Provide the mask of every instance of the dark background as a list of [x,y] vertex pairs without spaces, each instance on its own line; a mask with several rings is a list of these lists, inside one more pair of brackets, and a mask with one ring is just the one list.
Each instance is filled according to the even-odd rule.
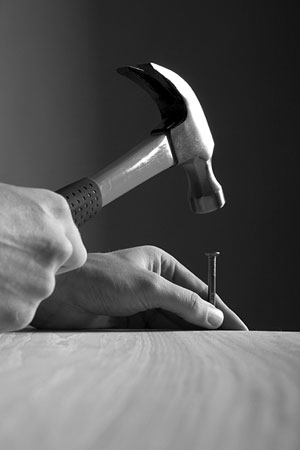
[[84,227],[82,233],[89,251],[104,251],[144,244],[158,245],[172,254],[202,278],[206,280],[206,250],[215,249],[221,252],[218,262],[218,291],[223,298],[245,321],[251,329],[278,330],[299,330],[297,264],[299,245],[298,179],[299,147],[298,111],[299,107],[298,15],[290,2],[243,2],[191,1],[111,2],[74,0],[70,1],[8,0],[0,2],[0,180],[13,184],[55,189],[84,176],[93,174],[144,138],[159,120],[158,111],[147,94],[114,71],[117,66],[152,61],[174,70],[189,82],[198,95],[208,120],[215,142],[213,166],[217,179],[223,186],[227,202],[223,210],[204,216],[194,215],[189,211],[185,176],[181,168],[175,168],[160,175],[105,208],[98,218]]

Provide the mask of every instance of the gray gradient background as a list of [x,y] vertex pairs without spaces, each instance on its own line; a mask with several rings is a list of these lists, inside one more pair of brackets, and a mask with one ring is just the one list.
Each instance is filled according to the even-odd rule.
[[236,310],[252,329],[299,330],[298,303],[298,280],[296,268],[299,234],[298,166],[299,158],[298,17],[290,2],[270,3],[271,7],[264,6],[264,2],[153,1],[109,2],[73,0],[67,1],[7,0],[0,3],[0,180],[12,184],[56,189],[81,177],[92,174],[142,140],[160,119],[153,101],[136,86],[115,73],[114,69],[121,65],[153,61],[170,68],[182,75],[193,87],[200,99],[216,143],[213,164],[215,174],[223,186],[228,204],[221,210],[205,216],[195,216],[188,210],[185,174],[180,168],[169,170],[106,207],[98,218],[81,229],[83,237],[89,251],[104,251],[144,244],[158,245],[171,253],[202,278],[206,280],[206,249],[215,249],[222,253],[218,262],[218,291],[227,303]]

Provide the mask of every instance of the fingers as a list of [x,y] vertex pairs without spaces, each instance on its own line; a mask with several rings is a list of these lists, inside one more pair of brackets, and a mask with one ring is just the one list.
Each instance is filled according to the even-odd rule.
[[67,202],[63,197],[57,194],[53,194],[59,198],[61,203],[60,217],[61,223],[63,227],[65,238],[70,245],[70,251],[66,259],[62,263],[58,269],[56,274],[59,274],[73,270],[82,266],[86,262],[87,256],[87,252],[85,247],[82,241],[80,233],[78,229],[73,220],[71,212]]
[[154,286],[156,286],[153,298],[151,299],[154,304],[153,306],[172,312],[189,322],[195,325],[209,329],[216,329],[220,327],[223,322],[224,318],[223,312],[204,300],[194,292],[173,283],[153,273],[154,279]]
[[[207,285],[178,261],[166,252],[162,251],[161,260],[161,275],[170,281],[189,290],[194,292],[203,299],[207,299]],[[241,330],[248,330],[247,326],[243,322],[221,299],[217,294],[216,297],[216,307],[224,313],[224,321],[222,325],[222,329]]]
[[66,233],[66,237],[69,241],[72,247],[72,251],[69,257],[60,267],[56,273],[59,274],[73,270],[82,266],[86,262],[87,256],[87,252],[85,247],[83,243],[78,229],[74,223],[68,227]]
[[216,297],[216,307],[223,311],[224,315],[224,321],[221,328],[223,329],[232,330],[240,330],[249,331],[249,330],[245,323],[239,318],[237,314],[228,307],[221,299],[217,294]]
[[167,330],[165,329],[176,330],[184,330],[188,331],[195,330],[202,330],[205,328],[198,326],[194,325],[175,314],[169,311],[164,310],[160,308],[150,310],[144,313],[145,317],[147,313],[146,322],[146,327],[150,329],[160,329]]

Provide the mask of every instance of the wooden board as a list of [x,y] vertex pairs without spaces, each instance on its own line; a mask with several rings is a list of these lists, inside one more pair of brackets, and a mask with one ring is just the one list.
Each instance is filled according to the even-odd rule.
[[42,332],[32,330],[0,335],[0,450],[55,449],[86,450],[90,449],[111,450],[191,450],[195,449],[250,450],[300,450],[300,333],[280,332],[184,331],[150,331]]

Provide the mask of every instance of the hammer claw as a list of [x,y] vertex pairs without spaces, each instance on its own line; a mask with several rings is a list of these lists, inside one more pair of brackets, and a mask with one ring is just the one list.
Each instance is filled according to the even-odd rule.
[[186,119],[187,113],[186,105],[180,93],[176,88],[173,83],[157,71],[152,63],[147,63],[134,66],[126,66],[118,68],[117,72],[125,76],[136,83],[148,93],[158,106],[162,119],[162,123],[151,132],[153,133],[164,132],[181,123]]

